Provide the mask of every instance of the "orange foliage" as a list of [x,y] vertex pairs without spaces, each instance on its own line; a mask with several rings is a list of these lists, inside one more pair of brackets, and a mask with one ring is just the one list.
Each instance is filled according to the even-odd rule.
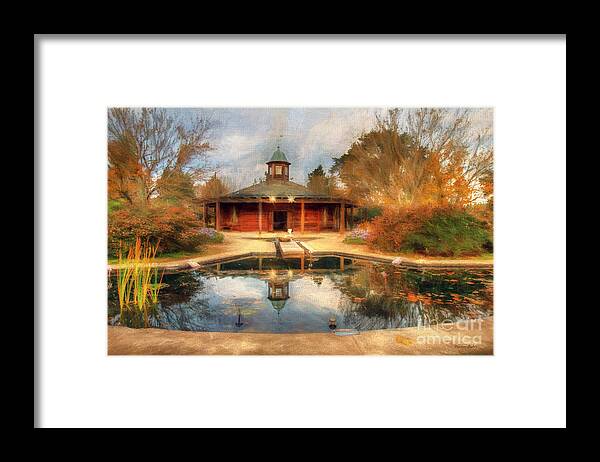
[[144,208],[127,207],[113,212],[109,221],[108,235],[109,239],[109,252],[114,255],[117,253],[121,242],[127,245],[135,242],[136,238],[153,242],[160,242],[159,252],[166,252],[180,250],[193,250],[204,241],[204,236],[198,232],[200,224],[194,212],[186,207],[176,206],[151,206]]
[[387,251],[394,251],[400,248],[407,235],[417,230],[432,216],[436,209],[430,205],[418,206],[420,207],[404,208],[396,211],[389,209],[384,210],[383,214],[377,217],[370,223],[368,240],[371,245],[376,248]]
[[144,180],[144,175],[143,170],[129,146],[125,143],[114,141],[109,141],[108,146],[108,158],[109,162],[108,177],[108,193],[110,199],[126,199],[129,203],[133,203],[138,199],[141,192],[140,185]]
[[460,151],[454,151],[452,156],[448,156],[438,152],[431,152],[424,167],[424,174],[425,180],[419,195],[415,199],[416,203],[440,206],[452,206],[463,207],[471,203],[474,193],[473,188],[466,179],[464,175],[464,154]]
[[341,157],[335,159],[331,171],[336,174],[350,198],[365,204],[394,209],[425,205],[462,207],[483,201],[491,195],[491,185],[487,182],[493,174],[493,150],[490,145],[489,130],[485,129],[478,133],[471,123],[469,110],[456,111],[441,109],[422,109],[408,110],[402,118],[398,109],[390,110],[387,117],[379,118],[375,128],[359,137]]

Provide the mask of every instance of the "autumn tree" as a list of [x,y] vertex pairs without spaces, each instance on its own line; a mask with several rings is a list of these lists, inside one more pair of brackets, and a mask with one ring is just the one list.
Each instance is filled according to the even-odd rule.
[[108,173],[108,190],[110,199],[124,200],[131,204],[139,200],[139,196],[143,193],[139,179],[141,175],[140,166],[132,151],[122,144],[114,140],[108,142],[108,162],[109,166]]
[[192,176],[183,172],[176,168],[172,169],[166,169],[156,182],[156,189],[158,196],[161,200],[173,203],[188,203],[194,200],[196,196],[196,188]]
[[327,175],[321,164],[312,171],[308,175],[307,188],[313,192],[324,195],[332,195],[334,191],[334,179]]
[[170,114],[166,109],[154,108],[133,109],[129,108],[111,108],[108,114],[109,168],[110,194],[117,195],[131,203],[137,201],[142,205],[146,204],[152,197],[158,194],[158,184],[167,185],[172,177],[187,176],[192,183],[204,178],[207,152],[212,148],[209,138],[213,124],[209,118],[201,116],[189,121],[183,121]]
[[201,242],[199,212],[196,195],[196,184],[207,176],[207,155],[211,148],[209,140],[212,126],[210,119],[201,115],[186,121],[175,113],[162,109],[139,109],[115,108],[108,111],[108,184],[109,198],[119,202],[118,207],[109,206],[109,253],[114,256],[122,244],[131,244],[138,237],[160,243],[160,251],[193,250]]
[[383,117],[378,117],[376,127],[356,140],[344,155],[335,159],[332,170],[343,184],[351,197],[370,203],[393,207],[414,206],[426,204],[445,205],[466,205],[485,200],[487,192],[484,181],[493,174],[493,150],[491,146],[491,128],[489,124],[476,127],[473,110],[423,109],[411,109],[405,110],[393,109]]
[[206,182],[198,186],[197,190],[197,194],[200,198],[205,199],[215,199],[223,196],[231,192],[233,188],[233,182],[225,177],[218,177],[216,171]]

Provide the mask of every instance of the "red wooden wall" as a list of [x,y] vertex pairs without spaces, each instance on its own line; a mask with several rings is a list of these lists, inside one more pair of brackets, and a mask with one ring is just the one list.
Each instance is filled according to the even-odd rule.
[[[258,212],[258,204],[252,204],[240,203],[234,204],[222,203],[220,207],[221,209],[221,225],[222,229],[228,229],[236,231],[258,231],[259,227]],[[338,210],[336,206],[331,204],[305,204],[305,223],[304,227],[305,231],[310,231],[331,230],[336,228],[337,224],[337,216]],[[292,228],[295,232],[299,232],[301,228],[301,206],[298,202],[291,204],[282,203],[275,204],[263,203],[262,209],[262,230],[267,231],[271,230],[272,224],[272,211],[288,211],[288,226]],[[233,212],[234,206],[237,214],[237,224],[233,220]],[[324,220],[324,208],[326,211],[326,220]]]

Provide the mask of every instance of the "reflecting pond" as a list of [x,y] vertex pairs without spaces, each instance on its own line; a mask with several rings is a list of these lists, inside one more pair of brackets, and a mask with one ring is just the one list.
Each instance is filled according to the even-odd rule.
[[337,257],[322,257],[308,263],[308,268],[302,271],[299,259],[251,258],[224,263],[197,270],[164,275],[163,281],[166,285],[161,290],[158,303],[151,307],[147,319],[133,310],[120,313],[115,280],[109,278],[108,309],[108,324],[132,327],[151,327],[175,330],[224,332],[328,332],[333,318],[337,328],[364,330],[410,327],[457,320],[484,318],[493,314],[492,270],[408,270],[380,263]]

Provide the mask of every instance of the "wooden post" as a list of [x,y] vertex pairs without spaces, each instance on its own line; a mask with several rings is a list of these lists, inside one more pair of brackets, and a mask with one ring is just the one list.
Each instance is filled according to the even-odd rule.
[[220,201],[217,200],[216,202],[215,215],[216,213],[215,221],[215,225],[216,231],[220,231],[221,230],[221,226],[220,207]]
[[353,219],[354,211],[353,213],[354,207],[352,204],[350,207],[350,229],[353,229],[354,225],[354,221]]
[[261,234],[262,230],[262,199],[259,199],[258,208],[258,213],[259,211],[258,217],[259,231],[259,235]]
[[340,270],[343,272],[345,268],[344,267],[344,257],[339,257],[340,265]]
[[261,257],[258,258],[259,271],[262,271],[262,268],[263,258]]
[[304,233],[305,221],[305,206],[304,199],[301,199],[301,233]]
[[203,222],[203,227],[206,228],[207,226],[207,219],[206,214],[207,210],[206,206],[206,202],[203,202],[202,205],[203,217],[202,224]]
[[346,229],[345,224],[345,204],[343,201],[340,205],[340,215],[339,232],[344,234]]

